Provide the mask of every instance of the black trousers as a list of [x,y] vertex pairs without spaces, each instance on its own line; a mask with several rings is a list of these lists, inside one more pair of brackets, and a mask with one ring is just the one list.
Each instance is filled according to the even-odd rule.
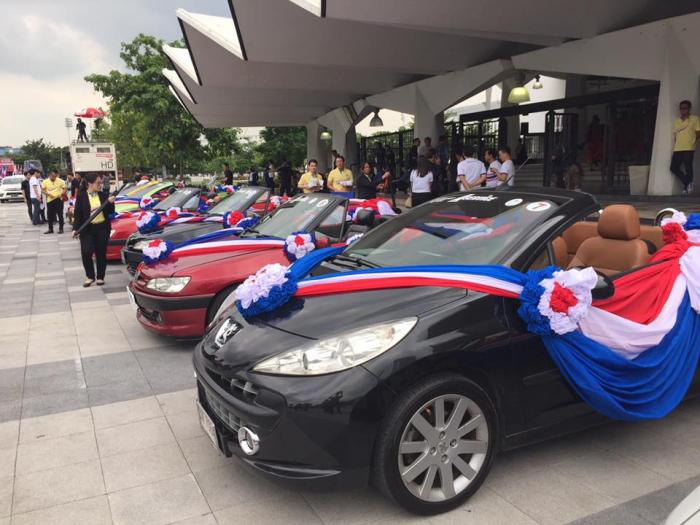
[[[687,190],[687,185],[693,182],[693,160],[695,152],[693,151],[675,151],[672,155],[670,170],[674,175],[680,179]],[[680,169],[682,165],[684,167],[684,171]]]
[[63,209],[63,201],[59,198],[57,198],[47,203],[48,227],[49,231],[53,231],[54,222],[58,222],[60,230],[63,230],[64,226]]
[[28,210],[28,214],[31,221],[33,222],[33,209],[32,202],[30,198],[27,198],[25,202]]
[[[110,231],[109,222],[105,222],[98,224],[89,224],[80,234],[81,252],[83,265],[85,270],[86,277],[90,279],[104,279],[106,270],[106,255]],[[96,275],[92,257],[94,253],[96,266]]]
[[412,192],[411,196],[412,202],[411,201],[412,207],[417,206],[426,202],[430,201],[434,196],[431,192],[420,193]]
[[283,179],[281,179],[280,184],[280,188],[279,195],[283,197],[287,193],[287,197],[292,195],[292,184],[291,179],[287,180]]

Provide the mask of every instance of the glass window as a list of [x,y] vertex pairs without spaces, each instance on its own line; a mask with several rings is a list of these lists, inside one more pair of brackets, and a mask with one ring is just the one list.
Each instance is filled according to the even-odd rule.
[[248,208],[250,202],[257,194],[259,190],[246,188],[241,188],[232,195],[225,198],[210,210],[209,214],[212,215],[222,216],[226,213],[235,210],[242,211]]
[[549,243],[535,259],[530,266],[529,270],[537,270],[542,269],[553,264],[551,259],[550,252],[550,245]]
[[[183,188],[175,192],[159,202],[154,208],[160,211],[167,211],[170,207],[191,208],[197,208],[199,197],[199,191],[193,188]],[[194,206],[187,206],[193,199],[195,203]]]
[[380,266],[454,264],[466,265],[475,264],[499,264],[515,245],[523,243],[527,238],[528,233],[555,213],[559,205],[550,200],[538,200],[530,194],[478,192],[457,197],[442,197],[392,219],[381,226],[371,231],[349,248],[348,253],[358,256]]
[[341,239],[340,238],[346,216],[345,205],[338,205],[329,216],[326,217],[317,228],[316,231],[331,238],[335,240]]
[[338,199],[325,196],[319,196],[303,195],[290,201],[266,217],[255,230],[256,233],[266,236],[284,238],[295,232],[302,231],[306,231],[317,218],[327,210],[329,206],[334,206],[338,204]]

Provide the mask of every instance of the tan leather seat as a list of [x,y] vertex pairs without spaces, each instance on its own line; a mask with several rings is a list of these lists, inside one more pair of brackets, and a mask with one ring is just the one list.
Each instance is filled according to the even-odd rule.
[[607,275],[613,275],[646,264],[649,258],[648,248],[646,243],[640,238],[640,226],[638,213],[635,208],[629,205],[615,204],[605,208],[597,224],[597,236],[583,241],[568,267],[584,267],[591,266]]
[[658,226],[641,225],[640,228],[640,238],[644,240],[649,241],[654,245],[657,251],[662,248],[665,244],[663,240],[663,233],[661,228]]
[[567,247],[568,259],[562,268],[568,265],[574,257],[582,243],[586,240],[597,236],[597,222],[592,222],[580,221],[565,230],[562,235]]
[[569,261],[569,257],[567,249],[567,244],[563,237],[561,236],[555,238],[552,242],[552,246],[554,255],[554,264],[559,268],[566,268]]

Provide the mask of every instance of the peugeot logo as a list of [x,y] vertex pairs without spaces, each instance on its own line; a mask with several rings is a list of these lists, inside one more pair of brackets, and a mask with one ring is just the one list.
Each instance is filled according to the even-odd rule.
[[230,318],[227,318],[218,330],[215,337],[215,344],[217,348],[221,348],[226,342],[242,328],[242,326]]

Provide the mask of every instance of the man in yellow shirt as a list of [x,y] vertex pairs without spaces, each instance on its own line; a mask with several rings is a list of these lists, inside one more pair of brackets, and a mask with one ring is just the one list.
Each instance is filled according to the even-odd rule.
[[330,191],[337,192],[348,192],[352,191],[353,177],[351,170],[345,168],[345,160],[342,155],[338,155],[335,160],[335,164],[336,168],[329,173],[328,180],[328,187]]
[[[692,105],[690,101],[686,100],[680,102],[679,106],[680,118],[674,120],[674,147],[670,169],[672,173],[680,179],[684,186],[683,194],[691,193],[693,189],[693,159],[695,152],[696,142],[700,134],[700,117],[690,114]],[[682,165],[685,171],[681,170]]]
[[318,164],[316,159],[309,159],[307,166],[307,171],[300,178],[298,184],[298,188],[303,190],[304,193],[312,193],[322,191],[324,181],[322,176],[317,173]]
[[[50,234],[54,233],[53,226],[57,219],[59,226],[58,234],[62,234],[64,231],[63,204],[63,197],[66,193],[66,186],[63,180],[59,178],[57,170],[49,170],[49,177],[42,182],[42,192],[46,197],[48,221],[48,229],[44,234]],[[56,214],[59,217],[56,219]]]

